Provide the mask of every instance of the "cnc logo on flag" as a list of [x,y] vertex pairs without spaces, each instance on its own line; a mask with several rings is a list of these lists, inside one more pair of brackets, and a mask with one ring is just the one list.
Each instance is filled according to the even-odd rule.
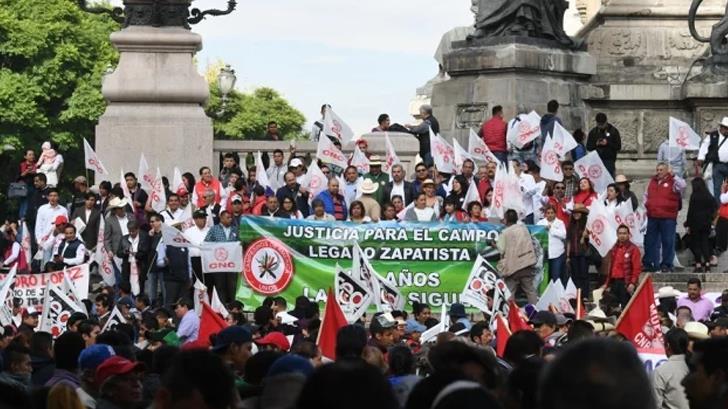
[[600,219],[596,219],[592,225],[592,230],[595,235],[601,235],[604,231],[604,222]]
[[215,259],[220,262],[221,262],[225,261],[228,257],[228,251],[223,248],[218,248],[216,249],[215,250]]
[[587,173],[588,174],[590,179],[597,179],[601,177],[602,175],[602,170],[600,166],[598,165],[593,165],[588,168]]
[[502,205],[503,198],[504,192],[504,182],[499,180],[496,184],[494,193],[493,198],[495,206],[496,207],[501,207]]
[[203,273],[217,273],[240,272],[243,268],[243,257],[241,245],[237,242],[203,242],[200,248]]
[[[549,165],[554,165],[560,162],[557,154],[553,151],[547,151],[545,155],[545,162]],[[558,172],[561,169],[554,167],[554,171]]]
[[526,143],[531,136],[535,133],[539,131],[539,127],[533,127],[528,123],[523,121],[518,124],[518,138],[521,143]]
[[262,238],[249,246],[245,253],[243,261],[243,271],[246,281],[251,288],[258,293],[267,295],[276,294],[284,290],[290,282],[293,276],[294,270],[293,262],[290,254],[284,245],[276,240],[268,238]]

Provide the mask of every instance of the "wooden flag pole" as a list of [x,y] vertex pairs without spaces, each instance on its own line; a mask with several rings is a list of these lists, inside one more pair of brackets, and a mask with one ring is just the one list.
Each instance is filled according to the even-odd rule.
[[627,305],[623,309],[615,325],[615,329],[617,328],[624,317],[626,312],[628,311],[635,299],[635,297],[642,289],[649,278],[651,278],[651,273],[647,273],[643,279],[633,293]]

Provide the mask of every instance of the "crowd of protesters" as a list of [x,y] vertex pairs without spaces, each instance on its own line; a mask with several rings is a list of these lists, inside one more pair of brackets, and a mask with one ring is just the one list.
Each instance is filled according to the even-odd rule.
[[[92,300],[84,300],[88,314],[76,313],[67,318],[67,331],[56,338],[37,329],[39,312],[15,302],[12,309],[14,324],[1,327],[0,401],[7,407],[89,408],[196,407],[223,408],[449,408],[453,407],[574,408],[598,406],[606,408],[688,407],[701,408],[725,405],[728,368],[728,293],[724,293],[717,308],[702,294],[700,280],[691,279],[684,299],[668,288],[660,289],[660,310],[668,360],[649,378],[634,349],[614,331],[614,321],[635,291],[642,271],[673,272],[678,212],[687,211],[686,226],[697,272],[710,271],[728,241],[728,182],[719,179],[728,161],[721,148],[728,135],[728,117],[705,140],[697,165],[714,164],[711,187],[701,176],[693,178],[688,209],[682,209],[686,169],[675,167],[674,155],[659,163],[642,199],[632,193],[629,178],[615,173],[621,143],[619,132],[600,112],[590,132],[572,130],[578,145],[560,163],[564,181],[552,182],[540,176],[540,158],[545,139],[560,121],[557,101],[550,101],[541,122],[541,136],[519,149],[505,138],[519,118],[506,122],[499,106],[478,132],[493,154],[516,172],[522,195],[521,212],[506,211],[501,219],[491,215],[497,164],[465,159],[454,175],[437,171],[430,149],[429,133],[440,128],[430,106],[421,107],[422,124],[410,126],[392,125],[388,115],[382,115],[374,132],[403,131],[412,133],[419,142],[419,158],[410,176],[400,164],[383,173],[383,158],[369,153],[367,140],[357,140],[358,149],[368,157],[369,172],[315,163],[328,178],[327,188],[315,194],[305,183],[310,161],[295,152],[271,151],[263,169],[241,163],[235,153],[225,154],[218,173],[207,167],[182,174],[182,187],[164,183],[168,207],[160,213],[151,209],[150,196],[134,173],[126,173],[122,182],[103,181],[92,187],[84,176],[74,178],[69,190],[63,184],[63,157],[52,143],[43,144],[40,155],[28,148],[20,165],[19,183],[26,183],[25,194],[19,194],[19,218],[5,222],[0,247],[4,268],[16,268],[19,274],[56,271],[92,261],[100,246],[120,263],[112,262],[116,285],[91,289]],[[438,335],[435,343],[419,343],[420,335],[438,324],[427,305],[413,304],[411,310],[374,315],[339,330],[335,363],[325,363],[317,344],[321,320],[318,304],[300,296],[290,310],[283,297],[272,297],[251,312],[235,298],[238,274],[202,274],[199,250],[164,246],[161,236],[165,225],[182,230],[193,243],[236,241],[241,218],[247,215],[350,223],[403,222],[503,223],[505,228],[494,246],[502,254],[501,273],[514,295],[521,289],[531,307],[521,309],[530,328],[512,333],[501,357],[496,357],[491,317],[470,313],[460,303],[449,306],[449,330]],[[546,257],[551,281],[573,279],[587,302],[597,287],[606,290],[587,318],[534,310],[537,256],[512,250],[533,245],[524,224],[538,224],[548,229],[549,243]],[[635,211],[643,207],[647,215],[644,247],[633,243],[631,230],[623,224],[616,230],[617,242],[607,256],[601,258],[590,245],[586,219],[597,200],[609,209],[627,201]],[[195,280],[217,291],[225,308],[228,327],[207,339],[200,339],[200,318],[191,299]],[[616,181],[603,192],[596,192],[591,179],[576,176],[574,162],[594,150]],[[133,293],[130,283],[131,268],[138,270],[141,291]],[[116,310],[125,320],[102,332]],[[329,137],[317,121],[311,139]],[[596,287],[587,273],[593,264],[600,273]],[[262,186],[256,173],[265,172],[270,186]],[[477,200],[466,197],[475,188]]]

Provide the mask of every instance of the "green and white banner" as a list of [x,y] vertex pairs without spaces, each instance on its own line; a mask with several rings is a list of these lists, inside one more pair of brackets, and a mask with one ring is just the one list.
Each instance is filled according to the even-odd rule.
[[[409,303],[414,301],[426,303],[435,309],[458,301],[477,257],[481,255],[495,266],[500,256],[494,244],[504,225],[487,223],[407,223],[385,222],[359,225],[345,222],[322,222],[246,216],[241,220],[240,235],[243,246],[243,279],[239,280],[237,297],[249,309],[259,307],[266,296],[283,296],[292,306],[296,297],[303,295],[316,302],[325,302],[327,288],[333,288],[337,264],[345,270],[351,270],[354,242],[359,244],[376,272],[386,280],[396,285]],[[548,244],[548,233],[542,226],[528,226],[543,258]]]

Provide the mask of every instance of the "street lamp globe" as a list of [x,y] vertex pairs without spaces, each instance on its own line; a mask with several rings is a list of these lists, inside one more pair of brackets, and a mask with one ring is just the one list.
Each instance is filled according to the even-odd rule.
[[222,95],[225,98],[231,93],[235,86],[236,80],[235,72],[230,65],[225,65],[225,67],[221,68],[218,78],[218,86]]

